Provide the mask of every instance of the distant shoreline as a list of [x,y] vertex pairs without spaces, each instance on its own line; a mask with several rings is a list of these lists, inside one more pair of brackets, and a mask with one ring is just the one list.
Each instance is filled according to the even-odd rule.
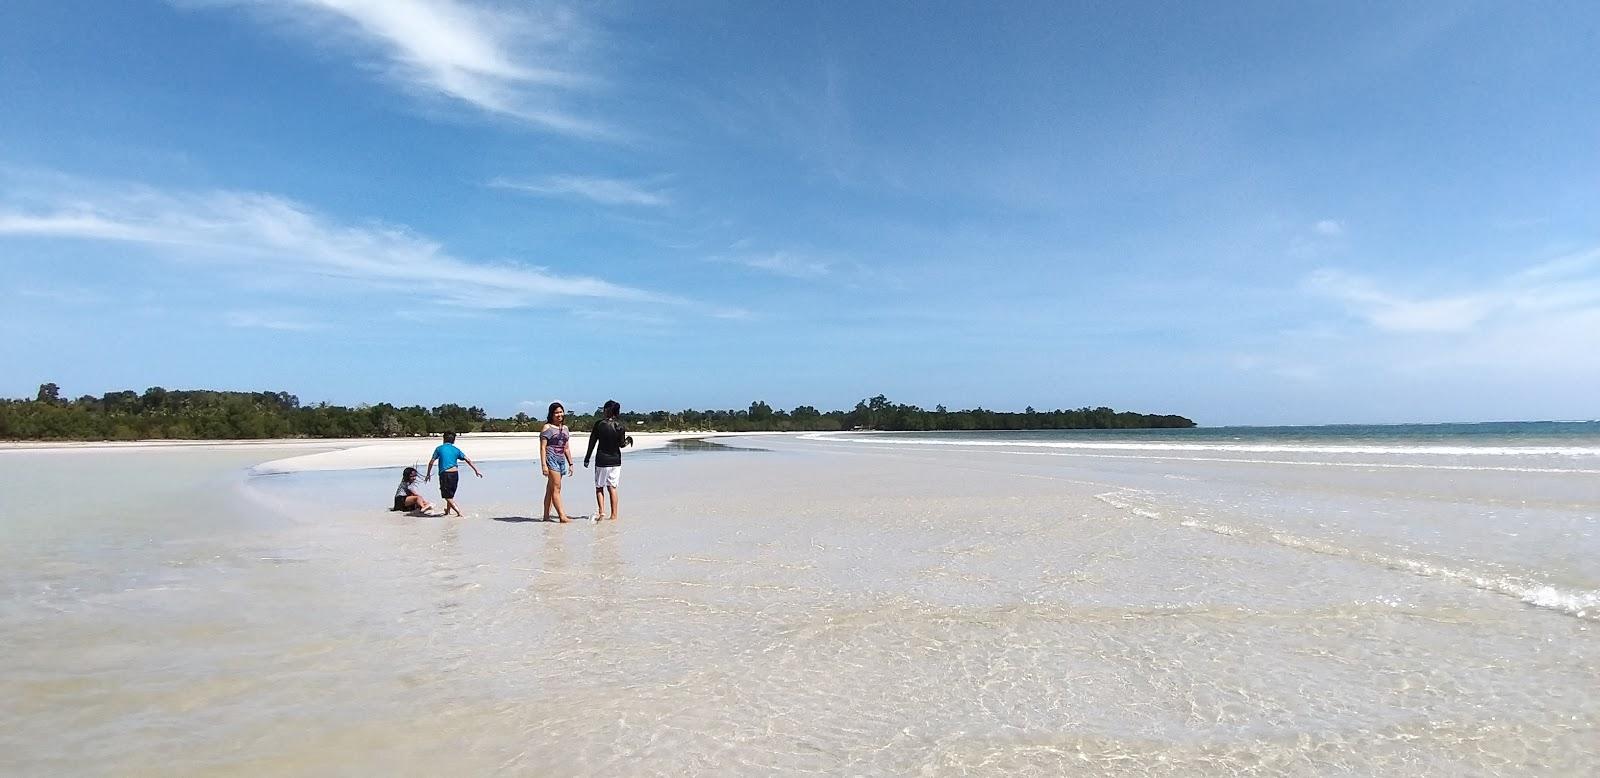
[[[134,440],[0,439],[0,451],[97,450],[133,450],[155,448],[343,448],[389,444],[438,442],[438,434],[391,437],[316,438],[206,439],[148,439]],[[757,434],[786,435],[803,433],[793,432],[741,432],[706,430],[632,432],[633,437],[650,439],[661,435],[678,439],[706,436],[735,436]],[[525,440],[537,442],[539,435],[535,432],[475,432],[460,434],[463,441],[506,440]],[[586,438],[587,432],[573,431],[573,438]]]
[[[873,429],[813,430],[728,430],[716,429],[642,430],[630,433],[636,436],[667,436],[679,439],[707,436],[838,434],[862,435],[883,434],[932,434],[958,436],[1003,433],[1050,433],[1118,434],[1164,433],[1204,436],[1221,432],[1233,432],[1248,435],[1293,431],[1324,433],[1366,430],[1397,432],[1463,428],[1477,431],[1503,426],[1508,431],[1540,425],[1567,428],[1600,425],[1597,420],[1526,420],[1518,421],[1345,423],[1290,425],[1231,425],[1175,427],[1066,428],[1007,428],[960,430],[895,430]],[[273,447],[342,448],[436,440],[438,434],[393,436],[244,438],[154,438],[133,440],[22,438],[0,439],[0,451],[97,450],[131,450],[174,447],[221,448]],[[537,440],[538,432],[479,431],[461,433],[464,440]],[[584,436],[585,432],[575,431],[575,436]]]

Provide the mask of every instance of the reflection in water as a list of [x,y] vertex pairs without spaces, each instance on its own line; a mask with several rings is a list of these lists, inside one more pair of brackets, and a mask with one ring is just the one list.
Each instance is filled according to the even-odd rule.
[[437,593],[435,611],[441,616],[454,622],[461,607],[461,596],[463,592],[479,585],[467,579],[471,569],[463,557],[460,545],[460,524],[455,520],[443,518],[437,540],[431,544],[431,552],[426,556],[430,569],[429,577],[436,585]]
[[654,450],[641,453],[647,456],[657,451],[671,455],[678,454],[725,452],[751,452],[768,451],[768,449],[747,445],[741,440],[730,438],[716,440],[704,438],[688,438],[671,441]]
[[621,531],[617,523],[608,522],[596,528],[592,544],[592,576],[594,592],[600,606],[608,610],[616,609],[621,594],[623,571],[621,544]]

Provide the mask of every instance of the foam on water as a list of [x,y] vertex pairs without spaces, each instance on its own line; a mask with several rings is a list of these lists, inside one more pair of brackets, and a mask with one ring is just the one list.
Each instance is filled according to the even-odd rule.
[[[1436,577],[1465,583],[1477,588],[1515,597],[1527,604],[1582,618],[1600,620],[1600,590],[1569,590],[1521,577],[1478,573],[1429,561],[1381,553],[1366,552],[1279,531],[1254,531],[1232,524],[1195,519],[1185,519],[1178,522],[1179,526],[1207,531],[1219,535],[1253,541],[1270,542],[1281,546],[1367,562],[1420,575]],[[1161,512],[1126,499],[1125,490],[1094,495],[1097,500],[1138,517],[1158,520],[1164,518]]]
[[[1467,584],[1476,588],[1512,596],[1529,605],[1547,609],[1584,619],[1600,620],[1600,590],[1565,590],[1524,576],[1486,574],[1427,560],[1359,550],[1313,539],[1276,531],[1254,532],[1236,526],[1193,519],[1179,521],[1181,526],[1203,530],[1225,536],[1265,542],[1326,555],[1353,559],[1420,575],[1445,579]],[[1150,512],[1135,512],[1149,517]]]

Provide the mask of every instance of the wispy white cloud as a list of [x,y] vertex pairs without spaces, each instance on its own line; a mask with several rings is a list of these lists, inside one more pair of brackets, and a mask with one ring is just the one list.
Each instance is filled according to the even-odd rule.
[[307,275],[303,285],[318,286],[317,277],[390,290],[399,290],[451,303],[482,308],[517,308],[569,297],[649,302],[681,302],[673,298],[589,277],[560,275],[546,268],[513,262],[481,263],[455,257],[439,243],[401,227],[382,225],[352,226],[337,223],[296,202],[266,194],[234,191],[165,192],[145,187],[36,195],[26,205],[0,199],[0,235],[108,241],[144,246],[157,255],[219,265],[277,278],[287,271]]
[[[1253,383],[1261,391],[1282,391],[1281,382],[1291,382],[1339,414],[1394,421],[1481,418],[1565,418],[1587,413],[1579,386],[1600,386],[1600,350],[1594,349],[1595,333],[1600,331],[1600,247],[1529,264],[1497,275],[1434,279],[1432,289],[1377,273],[1326,269],[1307,275],[1301,289],[1306,298],[1285,297],[1289,325],[1274,332],[1253,333],[1241,350],[1218,353],[1218,363],[1233,367],[1245,388]],[[1329,318],[1316,302],[1330,303],[1337,317]]]
[[1552,283],[1557,282],[1565,284],[1575,280],[1582,280],[1587,276],[1600,276],[1600,249],[1591,249],[1563,255],[1528,267],[1512,276],[1512,281],[1519,285]]
[[15,212],[0,212],[0,234],[30,235],[154,243],[163,242],[159,231],[151,230],[136,224],[121,223],[90,213],[83,212],[80,205],[71,212],[60,212],[43,215]]
[[1576,253],[1539,263],[1507,276],[1482,280],[1472,288],[1449,294],[1408,294],[1387,289],[1371,278],[1334,269],[1321,269],[1308,276],[1307,286],[1312,291],[1342,303],[1351,312],[1377,329],[1394,332],[1464,333],[1477,331],[1485,325],[1522,326],[1535,318],[1600,310],[1600,249]]
[[1313,226],[1313,231],[1317,234],[1326,237],[1342,237],[1345,233],[1345,227],[1341,221],[1330,219],[1326,219],[1316,222]]
[[1354,313],[1379,329],[1401,332],[1453,332],[1469,330],[1495,309],[1494,301],[1484,294],[1432,297],[1408,297],[1381,289],[1373,280],[1334,269],[1323,269],[1312,274],[1307,282],[1311,289],[1345,303]]
[[670,204],[671,200],[665,193],[651,189],[646,184],[620,179],[566,175],[558,175],[530,181],[520,181],[498,177],[488,184],[493,187],[549,197],[585,200],[605,205],[660,207]]
[[564,6],[523,4],[473,5],[455,0],[172,0],[176,5],[191,7],[236,6],[251,9],[255,17],[286,25],[342,56],[350,57],[411,92],[458,101],[488,113],[517,119],[559,133],[588,138],[615,137],[618,131],[601,122],[579,116],[561,105],[564,95],[590,90],[599,80],[584,71],[575,54],[590,33],[576,13]]

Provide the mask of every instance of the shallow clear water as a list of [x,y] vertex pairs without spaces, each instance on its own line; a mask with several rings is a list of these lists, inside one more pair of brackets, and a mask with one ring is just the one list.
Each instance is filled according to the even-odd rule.
[[[8,471],[47,486],[26,503],[0,497],[5,546],[0,639],[9,663],[0,686],[0,771],[10,774],[425,773],[655,774],[788,772],[903,774],[1591,774],[1600,766],[1599,623],[1582,608],[1530,598],[1541,585],[1575,598],[1600,585],[1592,562],[1600,497],[1594,478],[1561,473],[1203,461],[1204,451],[1164,459],[1091,457],[1080,451],[899,445],[865,436],[751,439],[762,450],[631,457],[625,469],[623,521],[559,525],[535,521],[538,483],[530,463],[492,463],[462,487],[465,522],[384,512],[396,473],[373,471],[245,478],[249,455],[191,452],[10,457]],[[580,482],[568,486],[573,513],[593,512]]]
[[1414,425],[1142,431],[1072,431],[811,435],[816,442],[906,452],[935,449],[1057,468],[1094,468],[1086,475],[1128,487],[1106,500],[1150,516],[1164,516],[1185,526],[1321,553],[1363,558],[1381,565],[1461,579],[1585,618],[1600,617],[1600,422],[1534,422],[1461,425]]
[[993,431],[917,433],[890,433],[898,437],[932,440],[953,439],[1015,441],[1139,441],[1169,443],[1258,443],[1288,445],[1337,445],[1366,446],[1390,443],[1410,448],[1442,445],[1497,446],[1567,446],[1600,447],[1600,421],[1542,421],[1534,422],[1499,422],[1369,425],[1198,427],[1183,429],[1074,430]]

